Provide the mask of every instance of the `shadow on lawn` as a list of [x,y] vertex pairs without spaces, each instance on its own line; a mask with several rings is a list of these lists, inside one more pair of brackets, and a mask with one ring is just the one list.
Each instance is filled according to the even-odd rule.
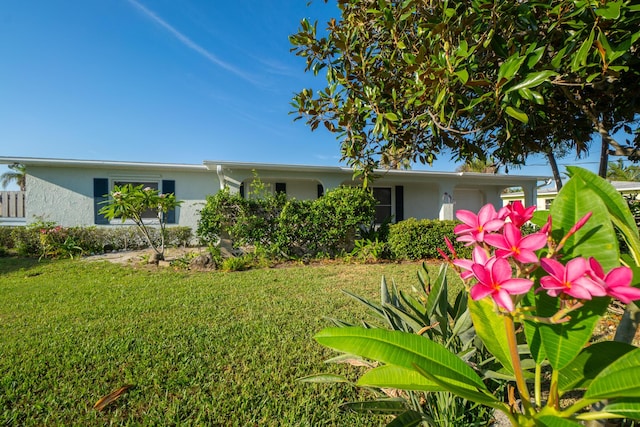
[[29,258],[13,256],[8,256],[4,257],[0,257],[0,275],[10,273],[21,270],[27,270],[42,264],[50,261],[46,260],[42,260],[40,261],[36,258]]

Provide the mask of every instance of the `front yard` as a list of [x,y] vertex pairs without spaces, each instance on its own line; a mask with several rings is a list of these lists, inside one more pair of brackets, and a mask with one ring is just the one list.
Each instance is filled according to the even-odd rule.
[[[312,336],[329,323],[324,316],[356,322],[371,318],[361,306],[339,290],[344,289],[377,300],[381,275],[394,279],[402,290],[417,284],[416,273],[420,264],[342,265],[310,266],[257,270],[238,273],[192,273],[169,270],[136,269],[107,263],[66,260],[48,262],[0,257],[0,425],[311,425],[382,425],[384,419],[340,412],[337,408],[343,402],[366,397],[365,392],[345,386],[297,383],[295,379],[319,372],[350,373],[356,378],[356,368],[322,363],[335,354],[314,342]],[[103,396],[125,385],[135,386],[101,412],[92,407]]]

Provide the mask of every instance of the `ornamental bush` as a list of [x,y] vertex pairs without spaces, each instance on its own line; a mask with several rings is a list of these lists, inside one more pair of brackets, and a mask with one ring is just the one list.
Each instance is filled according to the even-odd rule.
[[[15,250],[19,256],[38,257],[42,256],[53,258],[98,254],[108,251],[145,249],[149,247],[146,238],[138,228],[134,226],[97,227],[93,226],[62,227],[51,222],[38,221],[27,226],[7,227],[0,227],[3,237],[0,246]],[[168,246],[186,246],[190,244],[193,234],[190,227],[178,226],[164,229],[165,241]],[[149,227],[148,231],[151,238],[154,242],[160,242],[160,229]]]
[[[454,240],[454,228],[459,222],[451,220],[431,220],[427,219],[419,220],[410,217],[409,219],[390,225],[388,243],[392,256],[397,259],[407,259],[411,260],[428,259],[434,259],[440,257],[438,250],[441,247],[445,237]],[[456,250],[463,256],[470,255],[470,251],[461,244],[456,242]]]
[[352,250],[358,229],[363,224],[369,224],[374,220],[376,200],[368,190],[358,187],[341,187],[328,191],[322,198],[312,201],[287,200],[284,194],[270,195],[263,191],[246,199],[237,194],[231,195],[227,188],[207,198],[207,203],[200,213],[201,217],[198,223],[197,236],[204,243],[212,244],[222,237],[231,238],[236,246],[253,245],[266,248],[272,253],[282,254],[286,256],[315,256],[321,252],[332,256]]

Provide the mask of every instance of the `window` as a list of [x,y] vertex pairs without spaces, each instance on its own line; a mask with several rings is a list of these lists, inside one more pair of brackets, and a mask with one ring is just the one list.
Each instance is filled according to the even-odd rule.
[[545,210],[550,210],[551,206],[552,202],[553,204],[554,199],[545,199]]
[[[157,181],[132,181],[118,180],[114,180],[113,183],[114,187],[117,186],[121,187],[125,185],[130,184],[134,187],[141,185],[145,188],[149,187],[154,190],[158,190],[159,186]],[[157,211],[150,209],[141,214],[143,219],[153,219],[157,218]]]
[[277,194],[279,193],[286,194],[286,183],[276,182],[275,185],[275,193]]
[[375,187],[377,188],[373,188],[373,195],[377,202],[375,210],[375,221],[377,224],[381,224],[392,216],[392,195],[391,188]]
[[[159,175],[157,180],[155,177],[146,177],[138,179],[132,178],[93,178],[94,220],[94,224],[106,225],[111,224],[104,216],[98,213],[102,207],[104,201],[108,200],[108,193],[113,190],[114,185],[122,186],[128,184],[135,186],[143,185],[143,187],[149,187],[167,194],[170,193],[176,194],[176,184],[175,180],[160,180]],[[173,224],[177,223],[177,214],[175,208],[166,213],[166,223]],[[156,212],[151,210],[143,214],[143,219],[156,219]]]

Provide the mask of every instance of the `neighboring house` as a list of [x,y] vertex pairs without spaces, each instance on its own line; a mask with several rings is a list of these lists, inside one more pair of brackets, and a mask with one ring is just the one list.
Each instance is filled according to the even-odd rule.
[[[552,187],[545,187],[538,189],[536,201],[537,210],[547,210],[550,208],[551,204],[557,196],[558,192],[554,186]],[[615,189],[625,197],[631,197],[637,199],[640,192],[640,182],[624,181],[609,181]],[[522,191],[518,192],[507,192],[502,195],[503,203],[505,205],[516,200],[524,201],[524,195]]]
[[[207,195],[214,194],[224,187],[246,196],[256,174],[271,192],[284,192],[289,197],[300,199],[316,199],[329,190],[344,185],[361,185],[353,179],[352,169],[341,167],[309,166],[232,162],[204,161],[202,165],[109,161],[0,157],[0,164],[24,164],[27,168],[25,223],[41,220],[51,221],[64,226],[111,225],[121,224],[120,220],[108,221],[98,213],[106,194],[112,190],[114,185],[128,183],[150,186],[162,192],[173,193],[184,203],[167,217],[170,224],[196,228],[200,210],[204,205]],[[507,187],[521,187],[529,204],[536,200],[536,190],[538,183],[547,177],[501,175],[460,172],[443,172],[400,170],[379,170],[372,188],[378,201],[377,220],[391,216],[395,222],[411,217],[422,219],[453,219],[454,210],[461,209],[477,210],[486,203],[502,206],[501,194]]]

